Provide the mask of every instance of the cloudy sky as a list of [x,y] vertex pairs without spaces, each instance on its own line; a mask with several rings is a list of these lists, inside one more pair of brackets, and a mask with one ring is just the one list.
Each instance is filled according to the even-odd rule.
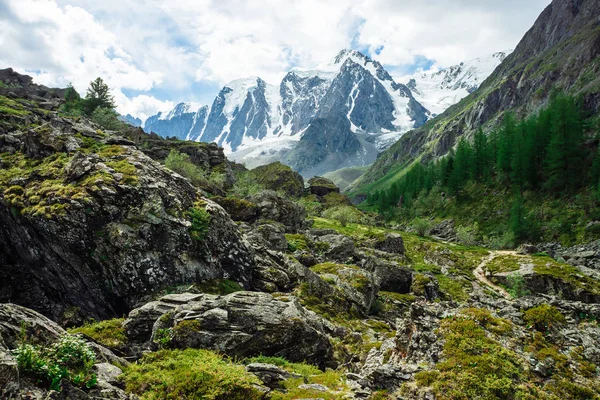
[[402,76],[418,68],[445,67],[480,56],[515,47],[518,42],[550,0],[356,0],[16,0],[0,0],[0,68],[10,67],[33,76],[37,82],[50,86],[65,87],[70,81],[83,95],[90,80],[102,76],[114,91],[120,113],[130,113],[143,119],[161,110],[167,110],[180,101],[210,104],[221,87],[231,80],[249,76],[258,76],[275,85],[291,67],[311,68],[332,58],[343,48],[357,49],[380,61],[395,76]]

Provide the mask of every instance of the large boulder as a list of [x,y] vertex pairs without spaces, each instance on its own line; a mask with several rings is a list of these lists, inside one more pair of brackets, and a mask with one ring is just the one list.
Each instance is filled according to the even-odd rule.
[[291,169],[290,167],[279,162],[275,162],[267,165],[257,167],[250,171],[255,181],[261,185],[266,189],[281,192],[288,196],[295,197],[299,197],[303,195],[304,191],[304,181],[301,175],[297,172]]
[[233,197],[222,197],[216,196],[211,199],[224,208],[234,221],[253,222],[257,219],[259,210],[256,204],[246,200]]
[[316,195],[320,197],[324,197],[330,193],[339,193],[340,189],[330,180],[326,178],[316,176],[310,179],[308,183],[309,185],[309,189],[310,193]]
[[287,232],[294,233],[305,228],[307,223],[306,220],[307,214],[305,209],[296,203],[283,197],[276,192],[271,190],[265,190],[251,197],[250,201],[258,206],[259,212],[259,222],[278,222],[284,225]]
[[412,283],[412,279],[413,271],[408,267],[404,266],[400,266],[394,263],[380,262],[375,265],[373,273],[380,290],[404,294],[409,294]]
[[217,350],[233,357],[247,357],[259,355],[279,356],[295,362],[305,361],[326,367],[332,361],[333,349],[326,333],[329,329],[327,322],[314,313],[303,308],[295,298],[289,297],[282,301],[266,293],[254,292],[237,292],[224,296],[219,296],[204,294],[189,294],[169,295],[132,311],[125,322],[125,327],[129,340],[140,349],[151,348],[159,335],[166,329],[170,329],[173,335],[171,346],[178,348],[203,348]]
[[344,262],[353,257],[355,249],[354,241],[350,238],[344,235],[338,234],[335,230],[321,229],[312,229],[306,234],[317,251],[319,249],[325,259],[330,260],[340,261]]
[[375,243],[375,249],[389,253],[394,254],[401,255],[405,255],[405,249],[403,240],[400,234],[392,233],[386,233],[384,238]]

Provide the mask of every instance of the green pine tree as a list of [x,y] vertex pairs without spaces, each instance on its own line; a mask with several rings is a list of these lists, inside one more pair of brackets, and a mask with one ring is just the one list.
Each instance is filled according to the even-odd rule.
[[114,98],[111,94],[108,85],[104,83],[103,79],[99,77],[90,83],[89,89],[88,87],[84,106],[84,110],[87,115],[92,115],[95,110],[100,107],[112,110],[116,107],[114,102]]

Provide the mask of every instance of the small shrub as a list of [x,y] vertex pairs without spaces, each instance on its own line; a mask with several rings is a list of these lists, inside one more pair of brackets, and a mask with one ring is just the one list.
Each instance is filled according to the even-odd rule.
[[457,238],[459,242],[466,245],[473,246],[477,244],[478,227],[474,224],[473,226],[461,226],[457,227],[456,232]]
[[169,328],[162,328],[157,330],[155,334],[153,341],[157,344],[160,349],[165,349],[170,347],[174,334],[173,329]]
[[188,211],[188,215],[190,218],[192,224],[190,228],[190,233],[193,240],[202,241],[207,233],[210,222],[211,217],[209,213],[202,207],[200,205],[196,205]]
[[179,152],[178,150],[172,149],[167,157],[164,161],[166,167],[189,179],[197,185],[207,181],[203,170],[195,164],[190,161],[189,155]]
[[526,282],[522,274],[517,273],[506,276],[506,282],[507,290],[511,295],[512,297],[517,298],[527,296],[531,293],[526,289]]
[[550,330],[555,326],[565,323],[565,317],[559,310],[552,306],[547,304],[542,304],[528,310],[523,313],[523,319],[528,325],[533,326],[537,331],[546,332]]
[[430,234],[432,227],[432,223],[430,220],[421,218],[415,218],[412,223],[412,226],[418,236],[424,237]]
[[118,131],[123,129],[127,127],[127,124],[123,123],[118,119],[118,115],[113,109],[102,107],[97,107],[93,112],[91,116],[92,121],[96,123],[105,129],[109,130]]
[[145,354],[142,359],[125,370],[123,379],[127,390],[138,395],[144,400],[173,399],[251,400],[262,399],[264,394],[254,387],[260,383],[257,377],[247,372],[243,366],[234,364],[221,356],[211,351],[194,349],[184,350],[161,350],[157,352]]
[[360,211],[350,206],[338,206],[340,207],[331,208],[323,212],[323,217],[336,220],[344,227],[349,223],[356,223],[360,221],[360,216],[359,218]]
[[509,249],[514,248],[515,244],[515,238],[513,233],[509,231],[505,231],[502,235],[496,236],[492,236],[488,238],[485,241],[487,245],[490,249],[497,250]]
[[60,392],[62,379],[68,379],[73,385],[83,388],[92,388],[98,383],[95,375],[90,372],[96,360],[96,355],[90,346],[79,336],[67,334],[62,336],[59,340],[48,348],[22,343],[14,352],[18,367],[22,374],[28,375],[41,385],[45,386]]

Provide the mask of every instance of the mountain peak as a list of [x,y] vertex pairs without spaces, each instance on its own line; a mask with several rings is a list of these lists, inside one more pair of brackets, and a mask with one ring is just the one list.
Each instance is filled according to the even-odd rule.
[[224,86],[233,90],[234,91],[245,91],[253,89],[261,85],[265,85],[265,81],[259,77],[255,76],[250,76],[243,78],[237,79],[230,82]]
[[334,59],[333,58],[332,64],[342,64],[349,58],[355,58],[368,61],[370,58],[359,51],[351,49],[343,49],[338,53]]

